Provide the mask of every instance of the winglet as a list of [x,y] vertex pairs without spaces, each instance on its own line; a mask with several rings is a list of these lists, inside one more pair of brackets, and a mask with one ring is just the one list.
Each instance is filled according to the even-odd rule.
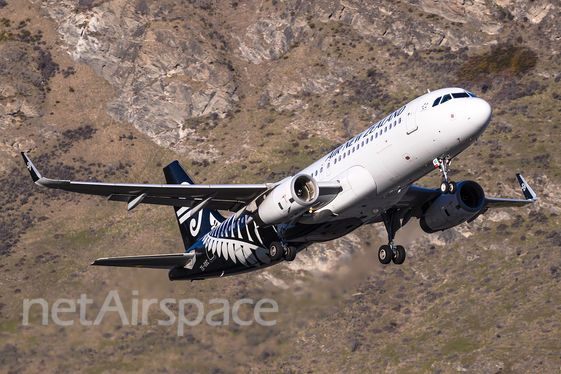
[[24,152],[21,152],[23,158],[27,168],[29,171],[34,182],[37,182],[41,177],[40,173],[37,170],[33,164]]
[[536,194],[534,192],[521,175],[522,174],[516,174],[516,176],[523,192],[526,199],[535,201],[538,199]]

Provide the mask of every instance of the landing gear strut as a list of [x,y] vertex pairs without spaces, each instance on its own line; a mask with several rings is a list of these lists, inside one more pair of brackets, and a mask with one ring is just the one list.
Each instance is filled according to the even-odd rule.
[[449,167],[451,163],[451,159],[448,157],[443,158],[445,159],[439,158],[435,158],[433,161],[434,166],[439,168],[442,175],[442,181],[440,185],[440,190],[442,194],[454,194],[457,190],[457,186],[455,182],[449,181],[448,177]]
[[396,233],[401,227],[401,223],[396,210],[392,210],[383,213],[382,216],[388,235],[388,245],[382,245],[379,250],[378,255],[379,261],[383,264],[388,264],[392,261],[396,264],[402,264],[406,257],[406,252],[404,247],[400,245],[395,245],[393,241]]

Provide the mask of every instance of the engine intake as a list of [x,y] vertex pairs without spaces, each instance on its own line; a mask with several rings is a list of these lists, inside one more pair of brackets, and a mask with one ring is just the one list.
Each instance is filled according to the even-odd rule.
[[432,233],[445,230],[458,225],[476,216],[484,206],[485,200],[485,195],[481,186],[477,183],[473,181],[464,181],[457,184],[458,188],[456,194],[443,194],[434,200],[425,211],[420,220],[421,228],[428,233]]
[[300,174],[284,180],[270,192],[259,206],[257,211],[256,220],[261,226],[267,226],[279,223],[284,222],[302,213],[311,206],[315,204],[319,195],[319,189],[317,181],[311,176],[304,174]]

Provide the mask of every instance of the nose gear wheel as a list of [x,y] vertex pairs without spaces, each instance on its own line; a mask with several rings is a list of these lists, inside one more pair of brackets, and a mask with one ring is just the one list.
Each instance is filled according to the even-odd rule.
[[433,161],[434,166],[439,168],[442,175],[442,180],[440,186],[440,192],[443,194],[452,194],[456,193],[457,189],[456,181],[449,181],[448,175],[451,162],[451,159],[448,157],[443,158],[435,158]]

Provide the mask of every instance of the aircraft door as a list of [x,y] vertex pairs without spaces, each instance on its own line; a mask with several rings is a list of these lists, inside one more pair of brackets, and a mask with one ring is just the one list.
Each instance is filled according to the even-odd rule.
[[319,179],[321,182],[324,178],[324,167],[323,163],[320,167]]
[[416,120],[416,112],[419,101],[418,100],[414,100],[408,107],[406,110],[405,116],[404,116],[406,124],[406,132],[408,135],[413,133],[414,132],[418,129],[418,126]]
[[326,173],[326,174],[328,178],[331,174],[331,160],[328,160],[327,164]]

